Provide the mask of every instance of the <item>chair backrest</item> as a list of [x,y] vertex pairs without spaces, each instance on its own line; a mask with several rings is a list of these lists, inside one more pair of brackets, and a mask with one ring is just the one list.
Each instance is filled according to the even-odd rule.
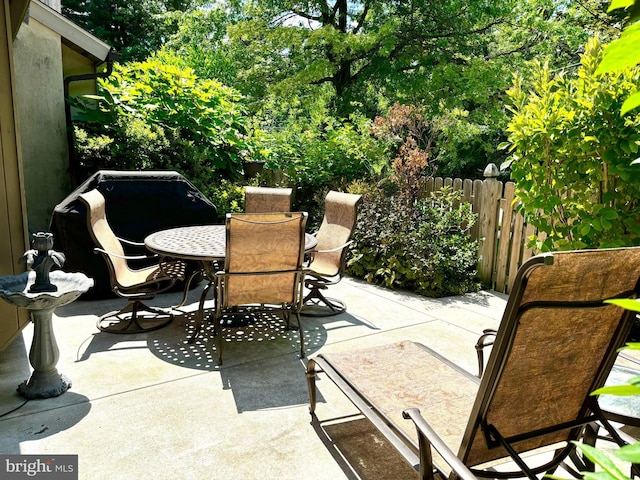
[[283,212],[291,212],[291,204],[292,188],[281,188],[259,187],[247,186],[245,189],[245,213],[260,213]]
[[294,304],[299,308],[302,292],[302,264],[304,253],[304,243],[307,214],[303,212],[288,213],[242,214],[227,214],[226,225],[225,281],[222,301],[224,307],[247,304],[273,304],[285,303]]
[[[334,191],[329,191],[325,198],[325,211],[323,220],[317,234],[317,250],[332,250],[346,244],[351,238],[357,219],[357,209],[362,200],[362,196]],[[344,273],[347,249],[343,249],[330,252],[320,252],[314,254],[311,269],[327,276],[340,275]]]
[[506,456],[506,452],[502,447],[490,448],[494,429],[510,441],[518,453],[564,441],[576,439],[580,428],[565,428],[573,422],[592,414],[594,398],[589,393],[603,385],[615,361],[618,348],[624,344],[636,315],[615,306],[603,303],[606,299],[636,297],[640,292],[640,247],[563,252],[536,256],[525,263],[520,269],[508,301],[459,452],[459,457],[470,466]]
[[130,270],[125,258],[121,258],[125,253],[121,243],[107,222],[105,207],[105,198],[97,189],[93,189],[78,196],[87,207],[87,224],[90,235],[96,246],[111,254],[103,254],[109,270],[112,286],[118,284],[118,278],[124,278]]

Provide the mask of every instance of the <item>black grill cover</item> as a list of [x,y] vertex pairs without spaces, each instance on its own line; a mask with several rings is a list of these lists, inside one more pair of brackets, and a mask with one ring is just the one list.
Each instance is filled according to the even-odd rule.
[[[216,207],[195,187],[179,173],[171,171],[119,171],[103,170],[95,173],[54,208],[49,231],[54,235],[54,249],[65,254],[66,260],[63,269],[67,271],[79,271],[94,279],[95,285],[82,298],[105,298],[114,296],[111,290],[108,270],[103,256],[93,253],[94,244],[88,231],[85,204],[77,197],[81,194],[96,188],[105,196],[107,221],[117,236],[132,241],[142,242],[145,237],[153,232],[172,227],[205,224],[214,224],[218,222]],[[148,250],[132,251],[125,245],[125,251],[129,254],[149,254]],[[190,267],[191,271],[198,266],[194,263]]]

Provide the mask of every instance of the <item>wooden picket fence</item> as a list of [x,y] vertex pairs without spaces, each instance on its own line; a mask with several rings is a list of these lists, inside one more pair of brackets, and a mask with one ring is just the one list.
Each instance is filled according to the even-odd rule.
[[485,170],[485,180],[454,179],[437,177],[426,180],[419,194],[424,197],[444,187],[463,192],[463,201],[472,205],[473,210],[479,217],[472,231],[472,238],[478,241],[478,274],[483,283],[498,292],[509,293],[519,267],[536,252],[526,246],[530,237],[536,234],[535,229],[526,223],[524,218],[517,210],[517,203],[515,203],[515,184],[511,182],[502,182],[497,180],[498,168],[491,163]]

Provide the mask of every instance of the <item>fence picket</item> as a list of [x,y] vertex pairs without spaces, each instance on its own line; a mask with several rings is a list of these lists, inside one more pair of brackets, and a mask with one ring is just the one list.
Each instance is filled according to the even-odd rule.
[[516,206],[514,204],[514,226],[513,235],[511,239],[512,246],[507,278],[507,288],[500,292],[505,293],[510,292],[518,270],[520,266],[527,258],[523,258],[524,254],[524,246],[526,238],[524,238],[524,218],[520,212],[515,211]]
[[481,204],[479,215],[479,233],[480,261],[478,271],[478,275],[481,281],[486,284],[492,284],[493,276],[493,264],[496,253],[497,227],[498,223],[499,205],[498,201],[502,193],[502,183],[494,179],[488,179],[483,181]]
[[471,230],[471,239],[479,242],[480,228],[480,221],[481,203],[483,183],[482,180],[477,179],[472,181],[472,192],[471,202],[473,210],[478,216],[478,220],[474,226]]

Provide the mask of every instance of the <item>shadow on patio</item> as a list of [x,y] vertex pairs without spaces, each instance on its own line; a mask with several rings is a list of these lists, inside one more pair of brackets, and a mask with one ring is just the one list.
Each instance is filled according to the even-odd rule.
[[[77,301],[56,310],[53,326],[60,350],[58,370],[73,381],[71,389],[60,397],[26,402],[16,392],[17,385],[29,377],[28,350],[31,344],[32,326],[0,356],[0,414],[19,408],[0,418],[0,452],[15,454],[78,454],[80,479],[140,479],[269,478],[292,479],[411,478],[412,473],[362,420],[327,426],[321,434],[310,423],[304,361],[298,358],[298,333],[259,327],[226,336],[224,366],[217,365],[211,327],[204,330],[193,345],[185,343],[192,330],[200,287],[192,290],[183,314],[162,330],[132,335],[117,335],[99,332],[94,324],[99,316],[122,305],[123,300]],[[459,297],[432,299],[378,288],[348,277],[332,289],[332,295],[347,301],[348,312],[334,317],[301,317],[309,358],[319,352],[341,351],[409,339],[421,342],[475,374],[476,362],[474,343],[484,328],[496,328],[506,302],[506,296],[488,292]],[[330,382],[320,381],[319,413],[327,401],[331,417],[354,414],[355,410]],[[158,296],[154,304],[166,307],[179,303],[179,292]]]

